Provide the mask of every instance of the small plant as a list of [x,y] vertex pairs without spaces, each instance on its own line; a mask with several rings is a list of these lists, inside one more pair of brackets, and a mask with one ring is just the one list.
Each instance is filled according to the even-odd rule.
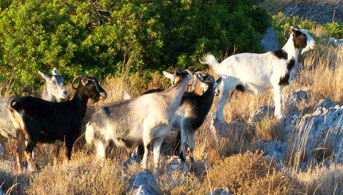
[[263,152],[255,151],[257,152],[249,152],[228,157],[221,161],[210,169],[207,176],[207,181],[206,187],[211,189],[221,187],[229,187],[234,193],[241,194],[259,194],[263,193],[278,194],[286,194],[298,188],[298,184],[294,182],[286,175],[279,171],[279,165],[271,160],[270,158],[263,156]]
[[266,117],[260,122],[256,123],[255,128],[256,126],[256,134],[259,139],[267,140],[269,141],[276,140],[280,140],[282,141],[284,137],[284,131],[282,127],[282,122],[279,120],[275,118]]
[[165,193],[169,193],[173,195],[184,194],[197,194],[196,191],[201,188],[201,183],[197,177],[190,173],[179,170],[174,170],[176,171],[173,171],[169,174],[165,174],[159,178],[158,182],[161,187],[161,190]]
[[0,187],[5,194],[22,194],[24,193],[23,189],[27,188],[29,185],[30,178],[30,174],[25,173],[20,175],[15,173],[14,169],[8,164],[4,162],[0,162]]

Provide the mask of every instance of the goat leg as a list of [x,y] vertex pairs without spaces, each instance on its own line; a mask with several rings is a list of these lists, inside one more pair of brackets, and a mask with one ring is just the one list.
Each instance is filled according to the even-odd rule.
[[181,145],[179,157],[180,157],[182,163],[184,163],[186,161],[185,156],[185,148],[187,141],[187,135],[186,131],[189,131],[182,128],[181,133]]
[[57,143],[55,142],[56,145],[54,146],[55,152],[53,163],[53,165],[57,165],[59,153],[60,151],[60,143]]
[[35,165],[32,160],[32,152],[34,148],[36,145],[36,140],[31,140],[30,138],[27,144],[27,146],[24,153],[25,156],[28,164],[28,170],[31,172],[33,172],[37,170]]
[[65,141],[66,150],[65,151],[65,156],[69,159],[67,160],[71,160],[72,147],[75,139],[67,138]]
[[157,178],[158,177],[159,169],[159,164],[160,154],[160,150],[163,140],[163,138],[158,138],[153,141],[153,145],[154,161],[154,174]]
[[191,162],[194,162],[194,157],[193,153],[194,149],[194,133],[195,133],[194,131],[190,131],[188,135],[189,151],[190,149],[189,154],[190,152],[190,158]]
[[[230,96],[234,90],[234,88],[226,88],[225,84],[224,83],[223,89],[221,95],[218,100],[217,103],[217,108],[216,115],[214,119],[215,120],[220,120],[218,121],[223,122],[224,120],[223,115],[225,103],[226,105],[229,101],[230,99],[229,95]],[[229,85],[228,87],[230,87]]]
[[18,131],[18,136],[17,134],[18,139],[17,142],[17,146],[16,159],[18,170],[21,174],[22,170],[23,172],[22,167],[22,160],[23,154],[25,147],[24,134],[20,131]]

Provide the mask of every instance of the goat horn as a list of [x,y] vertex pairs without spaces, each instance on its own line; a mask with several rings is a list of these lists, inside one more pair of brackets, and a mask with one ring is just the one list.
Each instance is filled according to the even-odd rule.
[[296,25],[293,26],[291,26],[290,29],[297,30],[301,29]]
[[183,71],[186,71],[191,77],[193,74],[190,70],[186,69]]
[[286,38],[286,32],[289,30],[293,30],[291,31],[296,30],[297,32],[300,28],[296,25],[292,26],[291,26],[285,29],[284,34],[284,38],[287,42],[288,38]]
[[285,40],[287,41],[289,39],[286,37],[286,33],[290,28],[291,27],[287,27],[284,31],[284,34],[283,35]]
[[211,82],[214,83],[215,82],[214,78],[211,74],[207,73],[208,78],[210,78]]
[[204,77],[202,73],[204,72],[196,72],[195,74],[198,79],[203,82],[204,81]]
[[84,75],[79,75],[75,77],[72,82],[72,88],[76,90],[76,87],[74,85],[75,81],[79,79],[85,79],[94,80],[94,78]]

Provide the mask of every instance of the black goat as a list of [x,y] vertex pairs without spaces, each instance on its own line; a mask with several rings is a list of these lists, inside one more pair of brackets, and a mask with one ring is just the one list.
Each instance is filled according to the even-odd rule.
[[[105,99],[107,95],[104,89],[100,86],[95,78],[82,75],[80,75],[73,79],[72,86],[76,91],[72,100],[59,103],[54,103],[30,96],[23,97],[17,100],[18,101],[12,100],[9,104],[9,109],[11,113],[11,118],[14,125],[18,130],[18,149],[17,153],[18,157],[18,167],[21,172],[21,164],[22,154],[24,147],[24,140],[28,141],[25,151],[25,156],[27,160],[29,167],[32,171],[36,169],[31,160],[31,153],[37,142],[44,143],[53,143],[56,141],[64,141],[66,148],[66,155],[70,161],[71,157],[72,146],[81,133],[81,124],[87,108],[87,103],[89,98],[96,102],[100,99],[100,95]],[[79,79],[81,79],[77,88],[74,87],[74,82]],[[57,149],[55,156],[57,159],[59,151]]]

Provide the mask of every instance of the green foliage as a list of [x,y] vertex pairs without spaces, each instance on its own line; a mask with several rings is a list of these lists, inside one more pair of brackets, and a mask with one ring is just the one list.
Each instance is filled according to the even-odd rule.
[[13,91],[17,93],[38,88],[42,82],[37,73],[38,69],[49,73],[54,66],[58,68],[67,81],[78,74],[88,74],[103,79],[109,75],[130,74],[146,71],[152,72],[167,69],[181,69],[188,68],[196,70],[205,68],[199,63],[199,59],[206,53],[210,52],[218,56],[222,56],[237,52],[249,51],[254,52],[261,51],[260,39],[270,20],[264,11],[254,5],[254,1],[250,0],[208,1],[202,0],[184,1],[154,1],[122,0],[116,1],[100,0],[95,3],[89,1],[53,0],[55,1],[33,0],[24,1],[20,0],[7,1],[0,2],[0,82],[10,81],[9,83],[14,83]]
[[272,24],[279,39],[280,45],[282,45],[286,42],[283,38],[284,29],[285,29],[291,26],[297,26],[300,28],[310,30],[315,28],[320,29],[321,29],[322,33],[323,33],[331,37],[342,39],[343,37],[343,25],[339,25],[338,23],[334,22],[323,25],[317,24],[316,22],[312,22],[308,20],[304,20],[297,16],[293,16],[287,17],[281,12],[280,12],[276,15],[272,16]]
[[341,25],[336,22],[331,22],[333,23],[327,23],[325,26],[325,27],[328,31],[332,37],[339,38],[343,38],[343,25]]
[[287,17],[281,12],[279,12],[278,15],[274,15],[272,18],[272,24],[279,39],[280,45],[283,45],[287,42],[284,40],[284,36],[283,34],[285,29],[291,26],[297,26],[300,28],[309,30],[316,26],[317,24],[308,20],[302,20],[300,17],[296,16]]

